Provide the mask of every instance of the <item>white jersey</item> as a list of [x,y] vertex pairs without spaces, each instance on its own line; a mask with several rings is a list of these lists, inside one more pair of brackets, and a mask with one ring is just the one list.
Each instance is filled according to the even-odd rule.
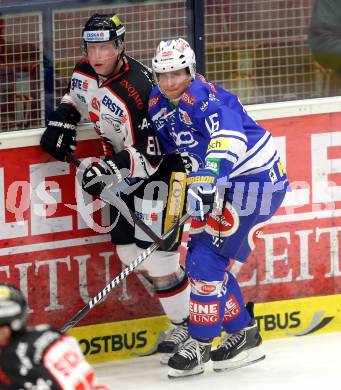
[[76,108],[83,118],[92,122],[103,143],[104,152],[106,156],[117,156],[119,160],[118,166],[130,169],[131,177],[147,178],[155,172],[161,159],[156,139],[149,123],[147,111],[149,94],[152,88],[151,74],[148,69],[138,62],[126,56],[120,72],[102,83],[88,62],[84,60],[76,65],[70,81],[68,91],[60,102],[70,104]]

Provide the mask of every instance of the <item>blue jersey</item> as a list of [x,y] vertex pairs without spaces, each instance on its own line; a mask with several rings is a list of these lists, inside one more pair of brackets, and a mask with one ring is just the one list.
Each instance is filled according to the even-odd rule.
[[[163,95],[158,87],[153,89],[149,101],[149,117],[160,142],[164,153],[180,152],[188,171],[204,170],[201,179],[204,183],[205,176],[212,178],[212,171],[217,177],[217,193],[222,201],[219,207],[214,207],[204,220],[192,218],[185,268],[191,282],[190,314],[189,319],[189,334],[195,339],[211,339],[220,333],[222,323],[227,332],[235,333],[251,321],[244,307],[244,303],[237,283],[231,274],[226,275],[226,270],[232,258],[244,263],[261,235],[262,229],[279,207],[284,199],[287,179],[270,133],[256,123],[246,112],[236,96],[206,80],[203,76],[198,74],[183,94],[176,107]],[[218,285],[224,283],[227,277],[226,288],[219,290]],[[213,314],[203,319],[199,314],[204,312]],[[210,291],[200,290],[201,286],[209,287]]]
[[195,79],[187,89],[176,107],[172,106],[168,99],[161,93],[158,87],[153,88],[149,102],[149,112],[150,118],[159,138],[164,153],[166,154],[178,151],[183,158],[187,171],[195,171],[201,168],[207,168],[215,172],[218,178],[225,178],[230,181],[234,178],[243,177],[243,181],[255,180],[255,175],[260,177],[265,175],[265,179],[276,182],[283,171],[271,134],[255,122],[247,113],[237,97],[229,92],[208,81],[202,76],[197,74]]
[[187,171],[194,171],[205,168],[214,172],[218,179],[217,186],[227,183],[227,192],[224,188],[224,203],[222,216],[217,216],[212,212],[204,222],[192,219],[190,247],[202,243],[223,257],[245,261],[253,247],[261,229],[282,203],[287,185],[287,178],[270,133],[260,126],[249,116],[236,96],[206,80],[203,76],[197,74],[195,79],[185,91],[176,107],[161,93],[158,87],[153,89],[149,101],[149,115],[165,154],[179,152],[183,158]]

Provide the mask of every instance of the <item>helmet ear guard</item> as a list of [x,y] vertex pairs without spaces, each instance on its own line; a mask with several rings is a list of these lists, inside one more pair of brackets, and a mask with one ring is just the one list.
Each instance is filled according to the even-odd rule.
[[0,326],[4,325],[8,325],[12,331],[19,331],[25,328],[27,320],[27,304],[26,300],[20,290],[10,285],[0,284]]
[[165,41],[161,41],[158,46],[156,50],[155,54],[152,60],[152,66],[155,80],[157,83],[157,74],[169,72],[188,68],[191,79],[195,79],[196,69],[196,63],[195,54],[188,42],[181,38]]

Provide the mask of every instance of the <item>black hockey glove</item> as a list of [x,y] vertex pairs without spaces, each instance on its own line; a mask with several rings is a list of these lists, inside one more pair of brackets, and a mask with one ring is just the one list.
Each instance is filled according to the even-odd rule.
[[40,144],[43,149],[48,153],[58,160],[65,161],[70,153],[76,149],[76,125],[80,120],[81,116],[77,110],[72,106],[68,104],[62,103],[57,109],[49,115],[47,126],[41,138]]
[[112,158],[107,157],[102,160],[93,163],[86,168],[83,174],[82,183],[82,189],[91,195],[99,196],[104,188],[107,186],[114,189],[118,189],[119,184],[123,181],[126,176],[123,175],[127,169],[120,170]]

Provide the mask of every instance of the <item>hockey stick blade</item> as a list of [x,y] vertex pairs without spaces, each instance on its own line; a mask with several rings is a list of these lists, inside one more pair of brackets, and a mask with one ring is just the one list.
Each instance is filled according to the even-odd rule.
[[[156,243],[157,243],[160,248],[164,250],[169,250],[172,246],[176,240],[177,235],[177,231],[174,230],[174,234],[165,240],[161,238],[148,226],[139,218],[136,215],[131,209],[129,209],[125,202],[117,196],[105,188],[104,187],[103,192],[111,199],[106,199],[101,195],[101,199],[106,203],[111,204],[117,208],[128,221],[128,222],[132,221],[134,223],[147,235]],[[81,163],[74,155],[70,153],[67,158],[77,167],[79,167]]]
[[[145,250],[117,276],[98,293],[95,297],[91,298],[89,302],[73,317],[59,330],[64,333],[73,327],[87,314],[97,305],[119,284],[139,265],[147,259],[150,255],[152,253],[157,250],[160,246],[156,243],[154,243]],[[165,240],[174,233],[173,231],[185,224],[190,217],[187,213],[181,217],[179,221],[170,228],[162,237],[163,240]]]

